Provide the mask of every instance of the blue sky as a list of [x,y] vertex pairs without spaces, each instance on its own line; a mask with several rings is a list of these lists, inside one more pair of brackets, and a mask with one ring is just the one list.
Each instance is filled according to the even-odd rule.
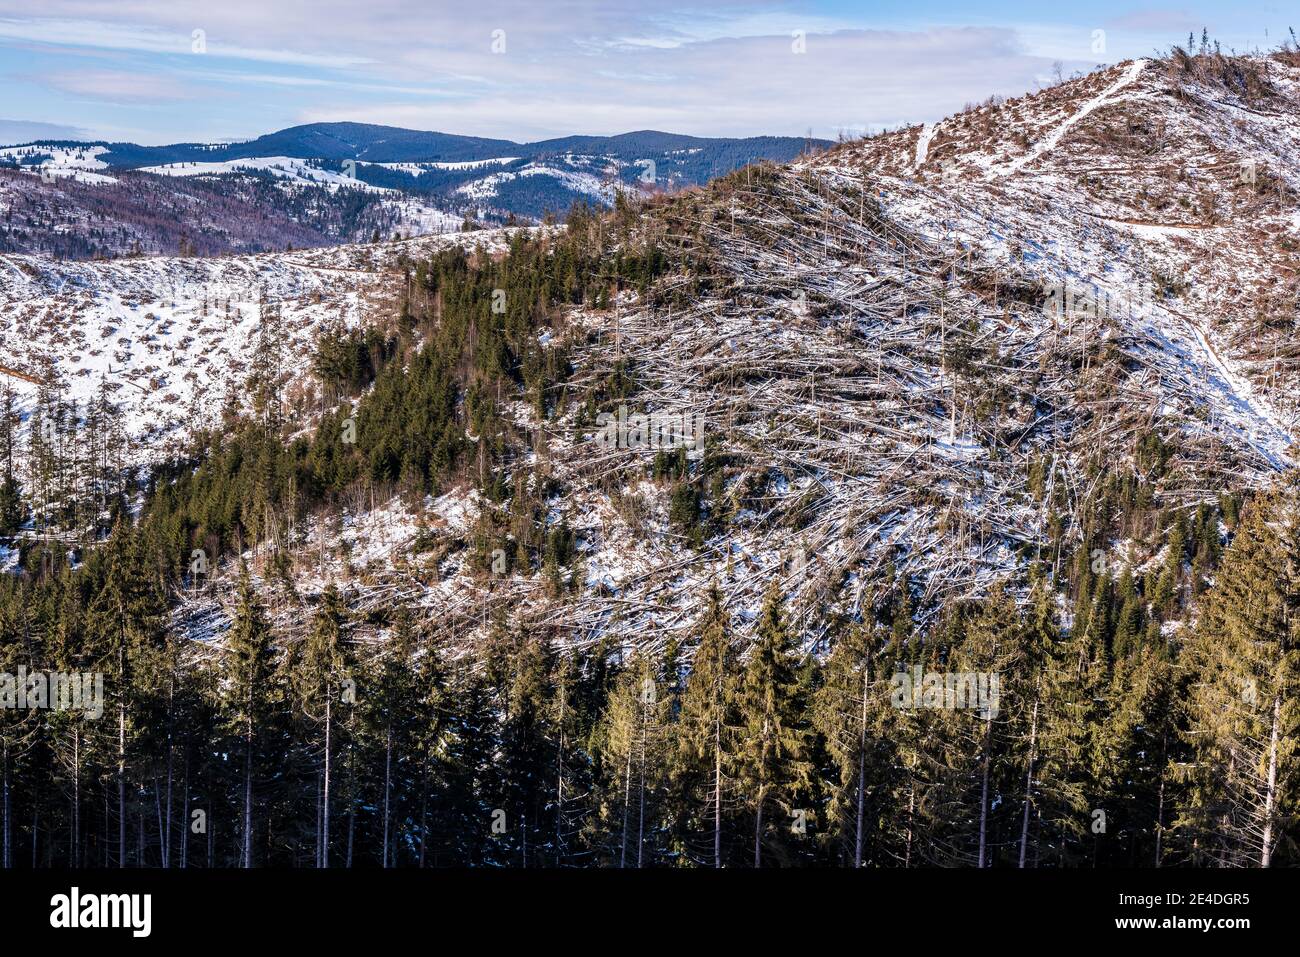
[[39,3],[0,1],[0,143],[52,136],[158,143],[240,139],[308,121],[354,120],[524,141],[573,133],[608,134],[648,128],[705,135],[806,134],[827,137],[934,119],[993,94],[1016,95],[1049,82],[1058,60],[1067,74],[1162,49],[1206,28],[1227,50],[1271,49],[1300,23],[1300,10],[1261,0],[1160,5],[1093,0],[1087,3],[963,2],[924,0],[826,0],[819,2],[624,0],[168,0],[43,0]]

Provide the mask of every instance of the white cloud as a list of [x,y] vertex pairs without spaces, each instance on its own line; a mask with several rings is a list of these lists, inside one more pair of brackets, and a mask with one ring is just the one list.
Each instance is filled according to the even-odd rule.
[[[439,0],[314,0],[310,4],[243,0],[114,0],[110,25],[101,0],[43,0],[40,18],[29,18],[30,0],[0,0],[0,44],[47,44],[47,51],[75,50],[128,59],[132,70],[153,71],[210,102],[183,119],[186,132],[207,125],[207,139],[244,131],[246,125],[343,118],[518,139],[582,132],[613,133],[647,126],[701,134],[813,133],[830,137],[837,131],[934,119],[990,94],[1018,95],[1050,76],[1052,60],[1064,60],[1066,72],[1149,52],[1163,32],[1184,22],[1182,15],[1148,11],[1113,20],[1080,8],[1076,26],[1028,23],[973,27],[922,25],[883,30],[871,3],[834,12],[793,0],[488,0],[461,3]],[[208,56],[190,55],[191,32],[204,29]],[[168,121],[123,115],[93,121],[123,125]],[[1093,53],[1092,29],[1107,30],[1106,53]],[[493,30],[505,31],[506,53],[492,54]],[[791,52],[791,31],[803,31],[806,53]],[[119,102],[145,103],[124,80]],[[231,103],[251,105],[233,131]],[[68,73],[65,62],[27,75]],[[87,115],[51,114],[89,126]],[[923,17],[925,3],[898,16]],[[60,89],[71,93],[79,81],[63,78]]]
[[67,140],[87,139],[86,131],[76,127],[46,122],[6,119],[0,119],[0,144],[10,145],[44,139]]
[[[970,102],[994,93],[1019,95],[1049,73],[1050,60],[1027,54],[1013,31],[969,28],[922,31],[850,31],[808,36],[806,54],[794,54],[785,35],[697,42],[669,50],[651,49],[623,53],[618,61],[623,78],[594,84],[558,73],[552,82],[499,94],[438,103],[333,104],[305,110],[298,119],[303,122],[360,118],[393,125],[530,139],[572,133],[609,134],[648,127],[704,135],[804,134],[810,127],[816,136],[833,137],[838,130],[934,120]],[[671,75],[671,85],[657,79]]]
[[60,91],[90,98],[117,102],[128,101],[154,102],[190,98],[194,93],[176,82],[169,82],[156,74],[136,73],[102,70],[79,70],[35,76],[30,78]]
[[29,20],[0,18],[0,39],[149,53],[194,55],[194,30],[203,30],[203,44],[207,55],[261,62],[272,62],[302,66],[340,68],[360,65],[370,62],[367,58],[344,54],[320,55],[300,52],[289,49],[271,49],[227,43],[217,37],[208,38],[205,28],[198,26],[182,33],[142,26],[127,26],[95,20],[37,19]]

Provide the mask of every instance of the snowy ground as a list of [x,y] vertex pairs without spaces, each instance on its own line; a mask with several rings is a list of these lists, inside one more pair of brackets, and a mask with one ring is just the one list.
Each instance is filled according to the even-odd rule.
[[[923,618],[942,600],[977,595],[1043,556],[1049,509],[1027,493],[1030,463],[1048,459],[1047,496],[1065,502],[1064,535],[1077,539],[1099,459],[1118,472],[1133,463],[1138,438],[1153,430],[1177,437],[1178,451],[1153,493],[1162,507],[1191,508],[1232,484],[1261,483],[1296,461],[1300,405],[1294,302],[1270,325],[1270,293],[1292,289],[1300,258],[1300,86],[1296,69],[1265,63],[1277,96],[1251,105],[1140,60],[1034,95],[852,144],[781,170],[681,197],[662,207],[660,240],[707,248],[715,271],[709,295],[644,301],[626,289],[604,313],[577,308],[544,342],[567,336],[575,397],[605,381],[625,361],[638,376],[632,411],[704,415],[706,447],[725,463],[703,547],[695,548],[667,521],[672,484],[648,479],[651,451],[599,448],[574,419],[575,401],[559,419],[539,423],[525,406],[512,407],[522,433],[535,438],[526,462],[562,485],[546,505],[548,523],[566,522],[577,534],[576,588],[556,602],[541,575],[526,569],[498,575],[470,571],[470,534],[485,503],[462,488],[422,502],[360,501],[294,531],[300,599],[339,582],[359,613],[404,602],[426,609],[425,626],[462,643],[487,628],[494,614],[573,642],[612,632],[632,643],[659,643],[693,624],[705,586],[717,582],[740,629],[749,629],[768,581],[782,581],[794,623],[814,646],[831,612],[858,615],[891,569],[912,583]],[[58,266],[0,258],[5,332],[58,356],[71,376],[122,375],[129,362],[137,387],[164,373],[179,350],[186,373],[210,355],[229,367],[256,327],[252,309],[233,310],[234,331],[174,305],[181,264]],[[304,329],[335,316],[362,322],[395,244],[232,260],[222,281],[237,305],[251,307],[260,281]],[[209,634],[231,589],[198,598],[181,613],[195,635]],[[950,356],[959,323],[975,356],[973,371],[955,372]],[[1054,289],[1105,305],[1054,313],[1043,305]],[[1116,541],[1111,558],[1138,565],[1158,558]],[[287,598],[277,614],[291,631],[305,618]],[[1273,190],[1256,188],[1240,172],[1249,159]],[[188,347],[175,336],[197,322]]]
[[612,204],[619,191],[633,191],[627,185],[615,180],[607,180],[593,174],[555,168],[538,163],[531,163],[516,171],[505,171],[491,174],[461,186],[456,190],[457,194],[479,201],[496,197],[503,185],[520,178],[543,176],[555,179],[571,190]]
[[248,158],[216,162],[180,162],[157,166],[143,167],[139,171],[157,175],[183,177],[216,175],[245,171],[266,171],[291,184],[324,186],[332,190],[343,188],[360,189],[367,192],[390,193],[394,191],[365,183],[353,176],[317,167],[307,160],[283,156]]
[[[64,148],[19,146],[0,148],[0,162],[18,162],[22,171],[52,179],[71,178],[83,183],[94,184],[115,183],[115,178],[95,171],[106,169],[107,165],[97,157],[108,151],[102,146]],[[32,157],[41,157],[40,163],[29,163]]]
[[[398,290],[391,271],[399,254],[420,257],[447,243],[502,248],[509,230],[422,237],[399,242],[220,258],[144,258],[88,263],[56,262],[37,257],[0,255],[0,365],[39,376],[52,361],[71,398],[85,408],[103,384],[123,409],[133,462],[153,461],[195,426],[216,422],[229,389],[243,399],[250,358],[264,316],[278,311],[286,363],[305,383],[318,332],[333,322],[352,327],[394,315]],[[29,413],[39,387],[23,380],[6,378],[17,390],[21,411]]]

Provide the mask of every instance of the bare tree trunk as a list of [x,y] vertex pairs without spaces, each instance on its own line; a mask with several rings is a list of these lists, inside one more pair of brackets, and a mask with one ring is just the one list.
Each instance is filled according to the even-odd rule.
[[191,825],[189,771],[189,763],[188,740],[185,757],[183,792],[183,815],[181,835],[180,858],[180,868],[185,869],[188,865],[188,847]]
[[332,699],[327,695],[326,702],[326,713],[323,800],[321,856],[321,869],[327,869],[329,865],[330,814],[331,754],[332,712]]
[[241,863],[243,868],[248,869],[252,867],[252,834],[253,830],[252,771],[252,750],[253,728],[250,710],[250,715],[246,725],[246,748],[244,801],[243,844],[241,856]]
[[426,749],[422,759],[421,790],[420,847],[419,856],[419,866],[422,870],[425,866],[427,842],[427,826],[428,784],[428,754]]
[[383,868],[387,869],[389,865],[390,831],[391,762],[392,746],[392,729],[390,723],[386,728],[385,767],[383,835]]
[[629,741],[625,771],[625,788],[622,839],[620,851],[620,868],[624,868],[626,864],[626,855],[629,826],[630,802],[630,786],[632,762],[632,747]]
[[[356,810],[356,779],[353,767],[355,732],[355,708],[349,708],[347,724],[347,755],[345,765],[346,778],[348,785],[348,834],[345,861],[345,868],[352,869],[353,862]],[[373,510],[373,485],[372,487],[372,512]]]
[[1261,850],[1260,867],[1265,868],[1270,867],[1273,841],[1273,822],[1276,793],[1277,760],[1279,743],[1280,705],[1280,695],[1275,694],[1271,727],[1267,784],[1264,811],[1264,827]]
[[[126,867],[126,837],[127,825],[125,767],[125,704],[120,691],[118,708],[119,722],[117,778],[119,803],[119,868]],[[119,649],[119,675],[124,675],[124,652]]]
[[1160,781],[1158,791],[1158,802],[1157,806],[1155,854],[1154,866],[1158,868],[1162,866],[1163,813],[1165,784],[1165,773],[1168,731],[1166,730],[1162,736],[1162,740]]
[[915,810],[915,782],[909,784],[908,824],[906,834],[904,866],[906,868],[910,867],[913,837],[913,826]]
[[566,745],[564,727],[567,692],[567,686],[560,697],[560,705],[558,725],[560,737],[557,752],[557,789],[556,812],[556,855],[555,864],[557,868],[561,865],[564,855],[563,807],[564,801],[563,785],[564,781],[564,754]]
[[163,868],[166,869],[166,835],[162,802],[162,793],[155,774],[153,781],[154,785],[156,820],[160,841],[160,858]]
[[1032,784],[1036,754],[1036,732],[1039,703],[1036,698],[1032,709],[1030,743],[1023,812],[1018,868],[1025,869],[1028,839]]
[[355,799],[351,797],[349,803],[348,826],[348,837],[345,861],[345,867],[350,870],[353,863],[353,859],[355,828]]
[[984,869],[986,845],[989,783],[992,719],[986,722],[986,735],[983,759],[981,799],[979,834],[978,867]]
[[722,865],[721,860],[721,759],[720,732],[721,716],[719,712],[715,717],[715,769],[714,792],[714,849],[715,869],[720,869]]
[[321,790],[321,782],[322,776],[318,772],[317,781],[316,819],[315,826],[315,857],[314,866],[319,869],[321,866],[321,833],[322,813]]
[[2,855],[0,855],[0,864],[6,869],[12,867],[11,854],[11,815],[8,757],[8,744],[6,740],[3,744],[3,842]]
[[864,831],[864,800],[865,778],[866,738],[868,688],[868,671],[864,666],[860,722],[858,762],[859,766],[855,834],[855,868],[861,868],[862,862]]
[[173,738],[174,718],[172,700],[172,692],[169,688],[169,704],[167,746],[168,750],[167,759],[165,831],[162,852],[164,870],[171,867],[171,855],[173,828],[174,758]]
[[646,769],[648,724],[646,712],[646,706],[643,702],[643,721],[640,763],[638,837],[637,858],[637,869],[641,868],[643,864],[645,801],[645,779]]
[[74,725],[74,786],[72,824],[72,842],[71,865],[75,868],[79,865],[80,857],[80,728]]
[[[756,869],[761,867],[763,815],[767,789],[766,780],[766,768],[762,765],[760,757],[760,775],[757,793],[754,856],[754,865]],[[765,736],[770,726],[765,718],[763,730]]]

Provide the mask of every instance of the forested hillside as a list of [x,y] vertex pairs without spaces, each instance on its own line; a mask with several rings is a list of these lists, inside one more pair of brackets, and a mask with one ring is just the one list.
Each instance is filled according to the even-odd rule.
[[0,168],[0,253],[24,253],[62,259],[85,260],[137,255],[213,256],[230,253],[281,250],[456,230],[464,217],[362,190],[331,191],[322,185],[286,190],[268,172],[224,176],[217,180],[185,179],[164,180],[147,174],[121,173],[108,183],[84,183],[71,176],[42,181],[33,175]]
[[[938,124],[851,143],[791,165],[750,165],[691,193],[570,210],[565,226],[391,251],[391,298],[360,323],[320,323],[308,362],[292,358],[278,309],[260,307],[242,384],[176,446],[133,459],[122,431],[132,394],[71,405],[58,364],[8,391],[0,424],[1,670],[102,673],[104,713],[0,709],[4,866],[237,866],[984,867],[1276,866],[1296,864],[1297,641],[1300,637],[1300,482],[1296,479],[1295,304],[1275,297],[1278,282],[1294,281],[1300,64],[1293,55],[1236,59],[1205,53],[1122,65],[1009,104],[986,104]],[[1225,303],[1210,248],[1231,265],[1239,294]],[[1186,181],[1170,173],[1189,142],[1202,158]],[[1100,152],[1116,174],[1109,188],[1094,178]],[[1153,161],[1146,128],[1173,144]],[[1235,173],[1248,156],[1263,157],[1251,182]]]

